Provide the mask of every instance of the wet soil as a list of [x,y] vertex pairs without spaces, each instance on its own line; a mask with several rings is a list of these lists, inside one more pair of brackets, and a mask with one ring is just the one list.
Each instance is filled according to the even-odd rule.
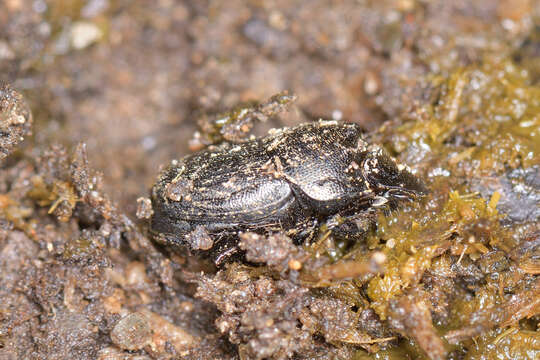
[[[540,2],[533,0],[429,1],[211,1],[7,0],[0,2],[0,359],[331,359],[532,359],[540,356]],[[256,115],[250,133],[261,136],[271,128],[294,125],[323,118],[360,123],[368,139],[382,145],[426,182],[431,192],[425,199],[379,215],[371,232],[358,244],[344,243],[328,231],[309,244],[296,245],[283,234],[243,234],[240,242],[248,260],[216,269],[186,252],[171,253],[154,243],[148,234],[149,191],[161,167],[217,139],[210,126],[226,114],[244,130],[238,110],[244,108]],[[297,97],[285,112],[258,106],[286,89]]]

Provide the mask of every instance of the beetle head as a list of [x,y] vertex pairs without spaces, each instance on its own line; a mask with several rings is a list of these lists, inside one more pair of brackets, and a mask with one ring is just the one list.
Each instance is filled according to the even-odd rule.
[[420,179],[413,175],[407,167],[397,163],[381,149],[379,148],[366,152],[362,163],[361,170],[364,179],[369,183],[369,186],[377,195],[378,202],[382,204],[389,202],[391,206],[401,200],[413,200],[428,193],[427,189]]

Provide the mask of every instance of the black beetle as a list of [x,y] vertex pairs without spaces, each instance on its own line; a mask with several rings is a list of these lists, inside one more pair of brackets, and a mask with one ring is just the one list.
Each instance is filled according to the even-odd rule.
[[[399,200],[413,199],[426,192],[424,185],[404,166],[398,164],[378,146],[368,144],[362,137],[360,128],[355,124],[321,121],[293,127],[274,130],[268,136],[239,143],[222,143],[174,162],[161,173],[152,190],[153,215],[151,221],[151,230],[155,239],[165,244],[187,246],[190,250],[208,253],[218,265],[237,251],[238,231],[266,232],[284,231],[298,243],[310,236],[321,222],[337,216],[341,219],[359,219],[379,208],[394,208]],[[348,221],[348,233],[351,227]]]

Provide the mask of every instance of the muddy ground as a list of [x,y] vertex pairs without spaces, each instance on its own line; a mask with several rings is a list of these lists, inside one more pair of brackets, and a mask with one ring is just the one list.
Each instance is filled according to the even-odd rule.
[[[0,9],[0,359],[334,359],[532,359],[540,357],[540,4],[536,0],[422,1],[251,1],[3,0]],[[154,245],[149,236],[144,201],[161,167],[205,144],[204,128],[228,111],[251,101],[261,102],[285,90],[298,97],[288,110],[254,123],[253,133],[263,135],[272,127],[289,126],[321,118],[355,122],[399,160],[409,165],[432,191],[426,198],[380,216],[375,227],[362,243],[345,246],[324,231],[315,243],[296,246],[284,234],[243,234],[242,245],[250,264],[234,263],[216,271],[185,252],[171,253]]]

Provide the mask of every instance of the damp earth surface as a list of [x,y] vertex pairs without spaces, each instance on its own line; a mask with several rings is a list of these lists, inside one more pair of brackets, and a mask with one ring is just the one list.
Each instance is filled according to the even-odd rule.
[[[0,1],[0,358],[11,359],[331,359],[536,359],[540,354],[540,4],[533,0],[429,1],[225,1],[8,1]],[[170,251],[152,237],[150,221],[153,215],[150,188],[171,159],[180,159],[223,142],[240,144],[265,135],[271,130],[317,122],[321,119],[356,124],[369,144],[374,144],[424,182],[430,193],[418,199],[371,215],[359,242],[344,240],[332,222],[320,224],[311,241],[299,242],[288,231],[238,231],[235,244],[244,257],[218,266],[186,251]],[[196,246],[207,247],[205,232],[193,234]]]

